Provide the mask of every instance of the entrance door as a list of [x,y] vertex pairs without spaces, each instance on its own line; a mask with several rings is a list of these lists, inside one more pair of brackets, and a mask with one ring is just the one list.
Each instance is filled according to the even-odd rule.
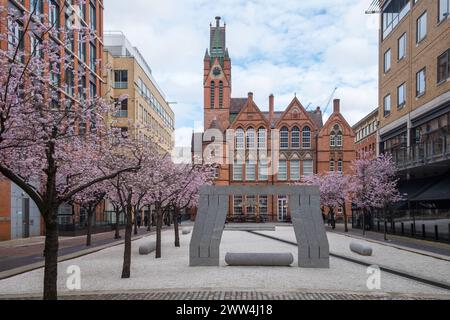
[[281,222],[285,222],[287,219],[288,201],[288,200],[287,196],[279,196],[278,199],[278,221]]
[[23,235],[22,233],[23,238],[29,238],[30,236],[30,200],[27,198],[23,198],[22,201],[22,212],[23,230],[22,228],[23,233]]

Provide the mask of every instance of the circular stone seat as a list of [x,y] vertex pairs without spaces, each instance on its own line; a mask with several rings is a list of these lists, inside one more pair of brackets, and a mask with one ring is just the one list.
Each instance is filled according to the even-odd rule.
[[147,241],[140,245],[139,250],[139,254],[142,255],[147,255],[155,251],[156,251],[156,242],[154,241]]
[[294,261],[294,256],[290,253],[227,253],[225,259],[226,263],[230,266],[248,266],[281,267],[286,267],[291,266]]
[[350,245],[350,250],[353,252],[363,256],[372,256],[373,252],[373,249],[369,246],[365,244],[360,242],[352,241]]
[[189,228],[183,228],[182,230],[182,234],[185,235],[189,235],[191,233],[191,229]]

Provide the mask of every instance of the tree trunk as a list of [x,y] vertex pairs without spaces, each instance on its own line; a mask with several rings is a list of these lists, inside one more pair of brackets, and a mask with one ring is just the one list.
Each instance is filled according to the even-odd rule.
[[92,226],[93,212],[94,211],[89,208],[88,213],[87,230],[86,246],[88,247],[91,246],[92,242]]
[[57,211],[57,208],[53,207],[49,207],[44,215],[45,217],[45,234],[46,232],[44,254],[45,258],[44,281],[44,293],[43,291],[44,300],[57,300],[57,279],[58,271],[57,267],[58,261],[58,251],[59,247],[58,236]]
[[115,239],[119,239],[121,238],[120,233],[120,209],[118,206],[115,210],[116,216],[115,234]]
[[131,274],[131,244],[133,227],[132,218],[132,206],[128,205],[126,209],[126,220],[125,240],[124,257],[122,275],[122,279],[126,279],[130,278]]
[[162,255],[161,244],[163,220],[163,214],[162,209],[159,204],[158,206],[157,204],[156,211],[156,230],[157,228],[156,237],[157,238],[156,245],[156,253],[155,258],[157,259],[161,258]]
[[363,236],[367,235],[366,234],[366,224],[365,220],[366,216],[366,209],[363,209]]
[[151,231],[152,219],[151,208],[149,205],[148,216],[148,222],[147,231],[149,232]]
[[344,201],[343,209],[344,217],[345,233],[348,233],[349,232],[348,225],[348,220],[347,218],[346,205]]
[[174,213],[173,219],[174,221],[175,242],[175,247],[179,248],[180,247],[180,243],[179,226],[178,220],[179,218],[179,210],[180,212],[179,208],[175,208]]
[[137,222],[138,210],[137,212],[136,208],[134,208],[134,235],[138,235],[138,226]]

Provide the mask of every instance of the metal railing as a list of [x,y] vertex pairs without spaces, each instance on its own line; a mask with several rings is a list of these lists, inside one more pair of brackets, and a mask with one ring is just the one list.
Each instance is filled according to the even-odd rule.
[[394,160],[399,170],[413,167],[422,166],[426,164],[434,163],[447,160],[450,160],[450,139],[443,138],[441,139],[435,140],[428,143],[414,145],[412,147],[396,149],[387,151],[392,154]]
[[[450,243],[450,209],[412,209],[410,210],[389,210],[385,211],[379,210],[375,210],[370,214],[366,214],[365,222],[366,224],[366,230],[370,231],[386,233],[392,235],[396,235],[420,239]],[[352,220],[353,228],[358,229],[362,229],[362,212],[358,210],[354,210]]]
[[113,115],[113,117],[120,118],[128,118],[128,110],[120,110],[116,111]]

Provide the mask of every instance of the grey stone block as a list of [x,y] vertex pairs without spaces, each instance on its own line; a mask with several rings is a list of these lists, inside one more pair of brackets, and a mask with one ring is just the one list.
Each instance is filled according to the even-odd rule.
[[227,253],[225,259],[226,263],[230,266],[267,266],[280,267],[291,266],[294,261],[294,256],[290,253]]
[[220,246],[229,205],[229,196],[239,194],[266,195],[276,195],[283,194],[289,196],[290,208],[297,242],[299,246],[298,259],[300,267],[317,268],[329,268],[329,245],[320,208],[320,195],[319,188],[315,186],[235,186],[231,187],[211,186],[206,186],[200,189],[200,201],[198,209],[198,213],[190,243],[190,266],[219,266]]
[[182,231],[182,235],[189,235],[191,233],[191,229],[189,228],[183,228]]
[[156,242],[154,241],[148,241],[139,246],[139,254],[142,255],[147,255],[155,251],[156,251]]
[[373,249],[369,246],[360,242],[352,241],[350,245],[350,249],[351,251],[363,256],[372,256],[373,252]]

